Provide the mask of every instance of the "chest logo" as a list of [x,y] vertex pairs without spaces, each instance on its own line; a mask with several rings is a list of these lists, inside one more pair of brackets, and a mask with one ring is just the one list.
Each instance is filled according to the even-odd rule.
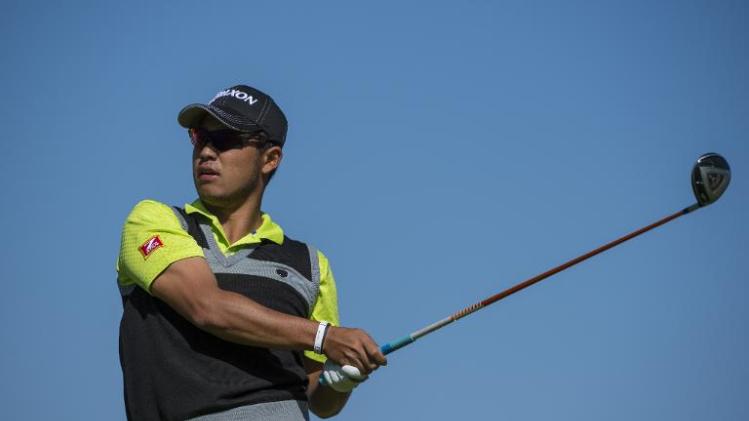
[[155,235],[151,237],[144,243],[138,248],[145,260],[157,249],[164,246],[164,244],[158,235]]

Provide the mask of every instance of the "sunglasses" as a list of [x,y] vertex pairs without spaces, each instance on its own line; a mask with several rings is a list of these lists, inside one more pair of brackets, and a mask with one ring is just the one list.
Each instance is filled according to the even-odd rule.
[[216,130],[210,131],[200,128],[189,128],[188,132],[191,142],[194,147],[202,148],[209,143],[216,149],[221,152],[233,149],[239,149],[248,146],[255,146],[262,147],[269,143],[263,132],[249,133],[243,133],[228,129]]

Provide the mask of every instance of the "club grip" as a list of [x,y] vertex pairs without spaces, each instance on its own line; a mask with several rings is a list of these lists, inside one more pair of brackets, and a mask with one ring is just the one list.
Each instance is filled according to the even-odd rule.
[[391,353],[415,341],[415,339],[410,335],[408,335],[396,340],[388,343],[380,347],[382,353],[386,355]]

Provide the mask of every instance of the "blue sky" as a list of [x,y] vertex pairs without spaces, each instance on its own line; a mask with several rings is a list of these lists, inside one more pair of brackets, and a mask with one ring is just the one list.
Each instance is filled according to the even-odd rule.
[[190,176],[190,146],[175,117],[184,104],[209,100],[218,90],[243,82],[271,93],[291,120],[285,159],[266,196],[264,207],[293,237],[313,243],[330,257],[339,286],[343,324],[365,328],[383,344],[694,202],[688,177],[693,162],[702,152],[721,152],[733,166],[733,183],[721,202],[642,236],[480,312],[391,355],[389,364],[358,390],[338,420],[416,419],[609,420],[744,420],[749,418],[749,327],[747,250],[749,197],[744,169],[749,166],[749,3],[742,1],[627,1],[303,2],[202,2],[6,1],[0,21],[1,74],[5,162],[2,251],[0,313],[0,402],[6,419],[124,420],[116,335],[121,311],[114,270],[122,221],[134,204],[147,197],[179,205],[195,198]]

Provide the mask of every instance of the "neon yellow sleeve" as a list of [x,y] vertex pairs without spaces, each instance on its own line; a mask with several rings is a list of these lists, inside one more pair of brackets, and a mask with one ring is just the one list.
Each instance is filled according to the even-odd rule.
[[[318,251],[318,257],[320,272],[320,287],[317,300],[314,306],[310,319],[317,321],[327,321],[333,325],[340,326],[338,307],[337,292],[335,281],[328,259],[322,252]],[[324,355],[319,355],[311,351],[305,351],[305,356],[310,359],[320,362],[325,362],[326,358]]]
[[117,264],[118,280],[121,286],[135,284],[150,293],[150,287],[153,281],[172,263],[189,257],[204,256],[201,248],[196,242],[182,227],[179,220],[170,207],[162,203],[151,200],[143,200],[136,205],[127,217],[122,231],[121,246]]

